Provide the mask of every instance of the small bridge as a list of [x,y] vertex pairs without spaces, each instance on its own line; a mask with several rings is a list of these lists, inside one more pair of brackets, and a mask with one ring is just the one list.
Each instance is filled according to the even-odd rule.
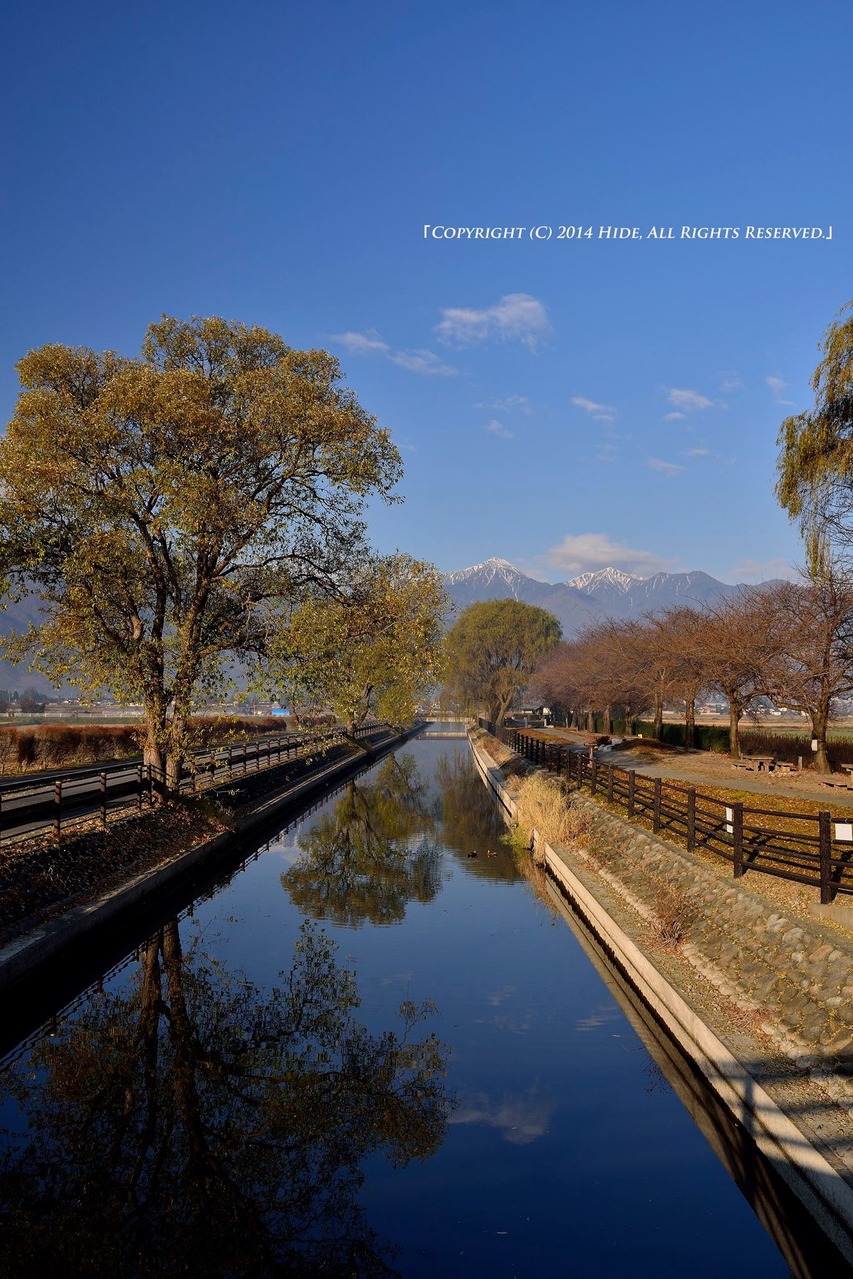
[[449,719],[437,718],[427,722],[422,731],[416,736],[420,738],[443,739],[463,739],[467,737],[468,722],[456,719]]

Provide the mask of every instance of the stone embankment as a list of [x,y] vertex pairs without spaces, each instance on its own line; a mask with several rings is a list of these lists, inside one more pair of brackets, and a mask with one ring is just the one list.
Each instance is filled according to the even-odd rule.
[[817,1070],[834,1097],[853,1110],[853,938],[825,924],[808,925],[779,911],[750,888],[719,878],[685,851],[611,813],[587,797],[575,795],[571,802],[588,820],[582,856],[654,926],[666,934],[667,927],[680,935],[680,950],[719,991],[746,1012],[759,1013],[781,1049],[802,1068]]
[[[608,811],[603,804],[575,793],[571,795],[573,835],[562,845],[550,845],[534,830],[533,851],[650,1007],[804,1201],[853,1263],[853,934],[832,922],[803,919],[762,894],[758,875],[734,882],[686,851]],[[526,766],[492,738],[481,737],[474,747],[480,770],[513,821],[518,818],[519,774]]]

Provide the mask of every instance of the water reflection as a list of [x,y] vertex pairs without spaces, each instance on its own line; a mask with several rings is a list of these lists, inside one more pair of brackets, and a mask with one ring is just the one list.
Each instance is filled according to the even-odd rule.
[[526,1145],[543,1135],[547,1130],[557,1102],[551,1097],[540,1096],[538,1084],[534,1084],[527,1092],[522,1094],[504,1095],[499,1102],[492,1101],[486,1093],[473,1093],[463,1098],[451,1121],[455,1125],[480,1124],[498,1129],[504,1140],[515,1145]]
[[300,838],[301,856],[281,877],[294,905],[315,919],[326,919],[343,926],[358,927],[367,922],[380,925],[402,922],[409,902],[430,903],[441,887],[441,852],[435,837],[436,813],[430,792],[411,753],[387,758],[371,781],[349,783],[343,796],[328,813],[322,814],[309,832]]
[[370,1229],[357,1200],[364,1156],[381,1150],[395,1166],[432,1155],[442,1142],[451,1106],[444,1080],[446,1049],[432,1033],[416,1039],[413,1031],[428,1010],[404,1003],[398,1029],[373,1036],[353,1016],[359,1001],[354,972],[337,964],[334,944],[310,922],[302,925],[291,969],[281,974],[281,986],[268,993],[206,954],[197,939],[184,954],[176,919],[160,929],[141,950],[139,972],[128,988],[102,994],[12,1068],[2,1081],[5,1111],[20,1107],[29,1128],[12,1139],[0,1162],[0,1189],[5,1207],[0,1259],[3,1275],[226,1276],[334,1274],[392,1275],[392,1249]]
[[[440,793],[444,844],[450,851],[465,858],[467,871],[490,879],[516,883],[521,877],[514,855],[502,840],[506,827],[487,788],[480,781],[469,752],[456,751],[444,754],[436,763],[435,776]],[[476,851],[476,858],[469,857]]]

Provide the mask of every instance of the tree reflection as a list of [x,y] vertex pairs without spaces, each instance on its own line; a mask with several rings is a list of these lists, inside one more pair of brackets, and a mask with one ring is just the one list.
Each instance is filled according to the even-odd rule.
[[[441,756],[437,764],[435,776],[440,792],[444,842],[453,852],[466,856],[476,850],[478,859],[465,863],[469,871],[488,878],[513,882],[521,878],[512,853],[502,841],[506,827],[490,791],[481,781],[469,754],[457,752]],[[484,856],[490,850],[497,856]]]
[[405,754],[388,758],[369,784],[350,783],[343,798],[300,840],[302,851],[298,861],[282,875],[282,883],[296,906],[316,919],[329,919],[343,926],[358,927],[366,921],[379,925],[401,922],[410,901],[430,902],[441,886],[440,852],[432,836],[435,828],[434,806],[412,755]]
[[307,922],[300,931],[293,968],[269,996],[194,947],[184,956],[176,920],[157,933],[143,949],[140,974],[131,993],[102,995],[8,1073],[5,1102],[17,1102],[30,1124],[25,1135],[14,1137],[0,1163],[3,1216],[0,1269],[4,1275],[213,1276],[392,1275],[391,1249],[375,1238],[357,1202],[363,1157],[380,1150],[396,1165],[434,1154],[442,1141],[451,1105],[443,1082],[446,1051],[433,1034],[415,1042],[411,1032],[426,1010],[403,1004],[400,1032],[372,1036],[352,1015],[359,1002],[354,973],[336,965],[333,943]]

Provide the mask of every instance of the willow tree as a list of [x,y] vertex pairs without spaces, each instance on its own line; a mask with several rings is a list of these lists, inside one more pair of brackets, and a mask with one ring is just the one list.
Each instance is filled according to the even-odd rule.
[[263,653],[281,618],[306,592],[336,591],[348,567],[365,556],[362,508],[367,496],[389,497],[401,469],[398,451],[342,381],[337,361],[325,351],[294,351],[275,333],[218,318],[164,319],[149,327],[139,359],[52,344],[30,353],[18,365],[23,390],[0,450],[0,565],[18,598],[33,593],[42,604],[39,622],[5,642],[7,655],[26,660],[55,681],[66,680],[86,691],[109,690],[119,702],[142,701],[145,715],[144,760],[165,777],[168,790],[177,786],[191,708],[200,691],[221,687],[236,660]]
[[832,558],[831,546],[849,548],[853,542],[853,304],[847,304],[826,331],[822,344],[823,357],[812,376],[815,404],[812,410],[787,418],[781,426],[778,439],[781,449],[778,462],[777,496],[791,517],[799,522],[806,544],[809,567],[812,572],[820,572]]
[[558,620],[546,610],[512,599],[475,602],[463,611],[445,638],[446,688],[460,706],[470,707],[483,706],[491,722],[500,726],[516,695],[525,688],[543,656],[560,641],[561,629]]

